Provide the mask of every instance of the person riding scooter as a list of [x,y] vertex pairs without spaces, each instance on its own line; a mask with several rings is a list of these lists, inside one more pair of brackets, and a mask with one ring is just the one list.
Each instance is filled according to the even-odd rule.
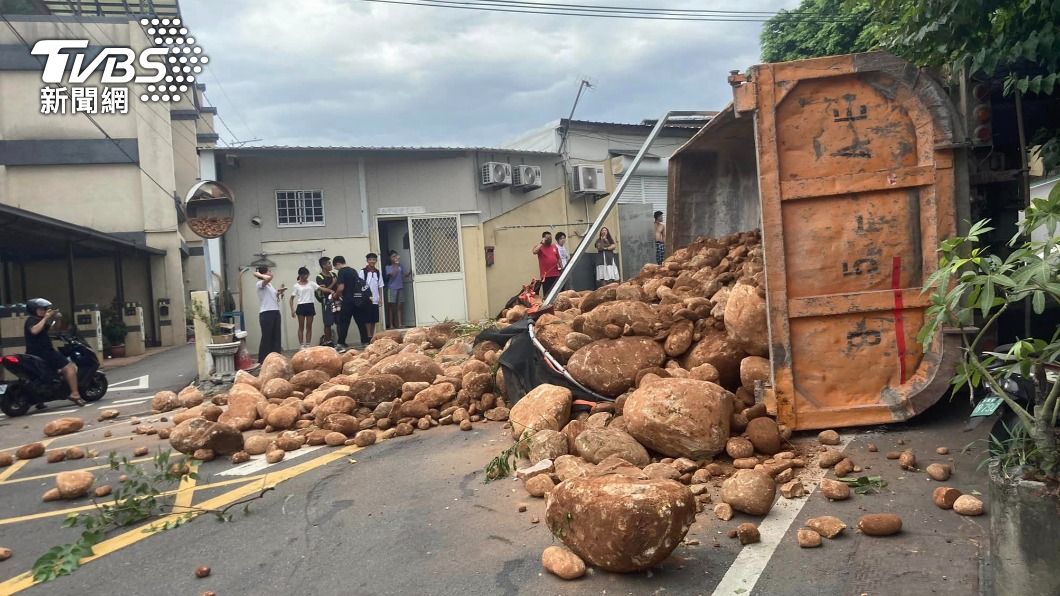
[[[25,323],[24,329],[25,333],[26,353],[40,358],[45,362],[49,369],[61,373],[70,390],[69,399],[79,406],[84,406],[85,402],[80,396],[77,379],[77,369],[73,363],[53,347],[49,332],[50,328],[61,315],[58,310],[54,309],[51,302],[42,298],[35,298],[27,302],[26,309],[29,316]],[[37,403],[37,409],[44,409],[44,403]]]

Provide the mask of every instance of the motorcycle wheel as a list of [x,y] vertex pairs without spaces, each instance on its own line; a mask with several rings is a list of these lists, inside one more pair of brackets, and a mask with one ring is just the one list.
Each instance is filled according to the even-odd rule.
[[9,417],[16,417],[24,415],[28,412],[31,406],[28,396],[16,386],[9,386],[6,394],[0,397],[0,410]]
[[106,394],[109,385],[106,376],[101,372],[96,372],[93,376],[89,383],[85,386],[81,392],[82,397],[87,402],[95,402],[101,399]]

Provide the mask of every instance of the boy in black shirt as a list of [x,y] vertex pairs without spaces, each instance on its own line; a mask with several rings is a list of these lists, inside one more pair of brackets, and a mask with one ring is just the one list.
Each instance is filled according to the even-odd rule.
[[[340,300],[325,292],[317,291],[317,300],[322,304],[322,315],[324,326],[324,334],[321,340],[321,346],[334,346],[333,328],[336,322],[336,318],[332,308],[332,300]],[[337,284],[337,276],[333,269],[331,259],[327,257],[321,257],[319,260],[320,272],[314,280],[319,287],[333,290]]]
[[[24,330],[27,354],[41,358],[49,369],[61,372],[70,389],[70,400],[80,407],[86,405],[79,393],[77,381],[76,367],[53,346],[48,331],[54,323],[61,315],[48,300],[38,298],[27,301],[27,311],[29,315],[24,326]],[[44,403],[39,403],[37,407],[43,409]]]

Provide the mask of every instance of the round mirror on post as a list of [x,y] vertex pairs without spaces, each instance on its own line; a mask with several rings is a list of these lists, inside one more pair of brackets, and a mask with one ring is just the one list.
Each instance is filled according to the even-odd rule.
[[230,189],[221,182],[206,180],[198,183],[192,187],[186,195],[185,206],[188,227],[197,235],[205,239],[217,238],[225,234],[232,225],[234,212],[234,195]]

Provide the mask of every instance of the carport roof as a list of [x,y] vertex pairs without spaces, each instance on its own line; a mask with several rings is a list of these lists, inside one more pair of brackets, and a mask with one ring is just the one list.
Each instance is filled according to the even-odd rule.
[[166,255],[164,250],[150,247],[132,240],[56,219],[0,203],[0,254],[5,259],[21,261],[34,261],[58,259],[65,259],[68,254],[68,242],[73,242],[75,257],[107,256],[119,251],[127,254],[133,252],[150,255]]

